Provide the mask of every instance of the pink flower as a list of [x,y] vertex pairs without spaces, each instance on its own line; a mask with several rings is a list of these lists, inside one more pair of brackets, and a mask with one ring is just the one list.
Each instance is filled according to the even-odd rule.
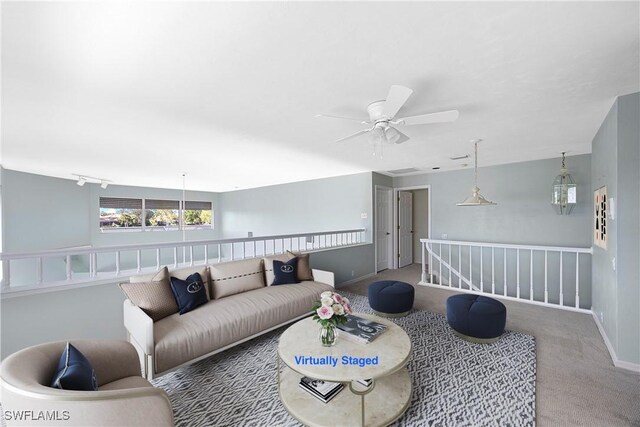
[[333,298],[336,303],[341,304],[343,303],[343,298],[340,294],[336,293],[334,293]]
[[346,314],[352,314],[352,308],[350,304],[348,303],[344,305],[344,310]]
[[321,319],[329,319],[333,316],[334,312],[332,308],[327,306],[322,306],[316,310],[317,314],[320,318]]

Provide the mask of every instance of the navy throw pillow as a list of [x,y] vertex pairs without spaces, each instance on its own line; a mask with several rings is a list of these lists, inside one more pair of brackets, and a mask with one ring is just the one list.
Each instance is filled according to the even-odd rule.
[[195,273],[189,276],[185,281],[174,277],[170,277],[171,288],[175,298],[181,315],[186,313],[208,302],[206,290],[201,277],[199,273]]
[[295,257],[285,263],[281,261],[275,260],[273,262],[273,267],[274,279],[272,285],[294,284],[300,282],[297,278],[297,269],[298,257]]
[[91,364],[79,350],[68,342],[59,360],[56,372],[51,382],[51,387],[65,390],[96,391],[98,387],[95,372]]

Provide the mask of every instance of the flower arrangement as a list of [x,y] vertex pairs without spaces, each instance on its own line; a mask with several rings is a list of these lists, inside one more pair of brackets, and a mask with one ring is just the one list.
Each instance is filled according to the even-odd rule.
[[320,338],[322,345],[326,346],[330,346],[334,344],[337,337],[336,325],[347,323],[347,315],[352,313],[352,308],[348,299],[335,292],[329,291],[325,291],[320,296],[321,300],[314,303],[312,308],[315,312],[313,319],[317,321],[321,325]]

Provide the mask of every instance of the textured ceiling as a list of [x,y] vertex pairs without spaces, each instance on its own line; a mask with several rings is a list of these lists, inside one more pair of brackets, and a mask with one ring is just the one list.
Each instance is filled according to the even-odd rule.
[[[182,185],[181,173],[186,170],[188,189],[222,191],[366,171],[408,168],[451,170],[470,160],[453,161],[448,158],[471,153],[471,138],[483,138],[479,158],[481,166],[555,157],[563,150],[576,155],[591,152],[591,141],[616,96],[639,90],[639,2],[510,3],[506,2],[355,3],[57,2],[2,2],[2,164],[6,168],[68,178],[74,173],[110,179],[118,184],[178,188]],[[374,155],[366,137],[339,144],[332,141],[362,129],[359,123],[313,118],[318,113],[366,118],[366,104],[384,98],[391,84],[406,85],[415,91],[399,115],[404,116],[457,108],[461,117],[454,123],[401,128],[411,139],[402,145],[385,147],[382,157]]]

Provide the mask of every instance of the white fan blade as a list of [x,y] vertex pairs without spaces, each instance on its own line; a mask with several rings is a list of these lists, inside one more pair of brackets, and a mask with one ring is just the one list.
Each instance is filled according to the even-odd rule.
[[458,110],[450,110],[441,112],[425,114],[421,115],[398,119],[397,122],[406,125],[413,125],[426,124],[437,123],[452,122],[456,120],[459,116]]
[[390,89],[382,109],[382,114],[387,117],[391,119],[395,116],[400,109],[405,103],[412,93],[413,91],[406,87],[397,85],[393,85]]
[[355,133],[346,137],[340,139],[334,142],[341,142],[357,137],[366,133],[370,132],[371,129],[365,129],[367,130],[362,130]]
[[354,121],[364,124],[368,123],[368,121],[360,119],[348,117],[335,116],[331,115],[319,114],[317,114],[313,117],[320,118],[327,118],[338,119]]

